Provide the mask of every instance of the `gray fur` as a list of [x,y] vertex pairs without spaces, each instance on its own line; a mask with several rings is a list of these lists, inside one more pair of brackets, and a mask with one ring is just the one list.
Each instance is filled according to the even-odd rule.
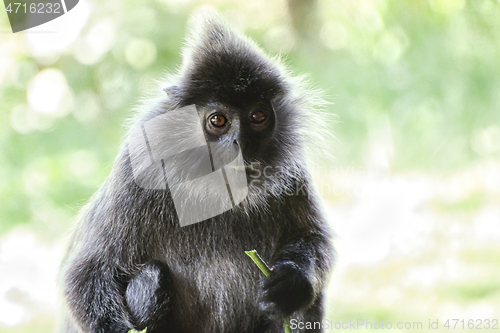
[[[249,183],[249,196],[237,207],[211,219],[181,228],[169,192],[164,190],[150,190],[139,188],[133,180],[126,140],[106,181],[82,211],[61,271],[63,291],[68,312],[64,332],[126,332],[130,329],[148,327],[148,332],[283,332],[283,319],[287,311],[293,311],[293,317],[305,321],[320,321],[323,314],[324,290],[333,261],[333,250],[330,230],[311,182],[305,161],[304,123],[314,121],[314,106],[306,103],[313,100],[276,60],[269,59],[250,41],[227,28],[215,14],[196,19],[202,23],[189,38],[182,68],[169,82],[165,92],[151,104],[142,108],[132,128],[147,120],[185,105],[222,105],[240,114],[258,100],[270,101],[275,114],[275,126],[264,133],[262,138],[238,133],[244,155]],[[243,251],[255,249],[272,268],[273,273],[267,280]],[[294,308],[287,309],[288,297],[296,294],[303,301]]]

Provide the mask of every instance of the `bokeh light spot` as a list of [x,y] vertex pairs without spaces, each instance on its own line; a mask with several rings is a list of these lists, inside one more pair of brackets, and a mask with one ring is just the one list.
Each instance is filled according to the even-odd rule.
[[143,69],[149,66],[156,60],[157,52],[155,44],[151,40],[147,39],[134,38],[128,42],[125,51],[125,57],[128,63],[133,67],[137,69]]
[[346,46],[348,38],[348,34],[346,30],[343,25],[335,22],[328,21],[322,26],[320,33],[320,38],[324,45],[333,50],[343,49]]
[[116,23],[111,19],[107,18],[100,21],[93,25],[85,36],[79,40],[75,47],[74,54],[75,58],[81,63],[87,65],[97,64],[103,57],[114,45],[116,41]]
[[40,113],[51,115],[57,117],[63,117],[69,112],[73,104],[73,97],[64,74],[59,69],[49,68],[39,72],[29,84],[27,93],[29,103],[32,109]]
[[486,128],[477,130],[474,132],[470,140],[471,147],[474,151],[480,155],[487,155],[495,153],[500,151],[500,127],[493,125]]
[[100,110],[100,103],[98,95],[92,91],[88,90],[81,93],[76,96],[75,108],[71,109],[74,116],[79,122],[86,123],[91,121],[96,118],[99,114]]
[[465,0],[430,0],[430,4],[432,9],[436,12],[447,15],[450,15],[455,13],[464,8],[465,4]]

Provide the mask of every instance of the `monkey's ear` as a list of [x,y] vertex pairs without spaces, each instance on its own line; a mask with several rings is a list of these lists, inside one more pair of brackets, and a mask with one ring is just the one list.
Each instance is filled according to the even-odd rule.
[[179,87],[175,86],[164,87],[163,89],[167,94],[170,98],[176,99],[179,94]]

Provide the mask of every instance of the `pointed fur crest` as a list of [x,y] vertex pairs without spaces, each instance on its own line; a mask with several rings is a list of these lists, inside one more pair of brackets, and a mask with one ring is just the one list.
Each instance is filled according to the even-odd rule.
[[188,40],[184,55],[184,61],[180,74],[181,78],[179,87],[182,91],[187,104],[192,103],[211,102],[206,100],[200,101],[201,96],[232,105],[241,105],[247,103],[252,103],[264,99],[271,99],[285,92],[287,89],[278,66],[257,47],[253,42],[229,28],[216,13],[205,13],[194,17],[196,26]]

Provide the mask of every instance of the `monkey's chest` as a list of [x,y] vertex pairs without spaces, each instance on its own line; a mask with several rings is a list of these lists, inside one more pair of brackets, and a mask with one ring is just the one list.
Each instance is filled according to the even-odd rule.
[[211,256],[207,258],[199,258],[190,262],[171,262],[170,266],[173,271],[175,294],[172,304],[173,308],[173,315],[183,331],[188,332],[200,331],[207,332],[235,332],[239,328],[235,325],[251,326],[258,316],[258,301],[260,293],[259,283],[262,277],[248,258],[236,254],[232,257],[224,256]]

